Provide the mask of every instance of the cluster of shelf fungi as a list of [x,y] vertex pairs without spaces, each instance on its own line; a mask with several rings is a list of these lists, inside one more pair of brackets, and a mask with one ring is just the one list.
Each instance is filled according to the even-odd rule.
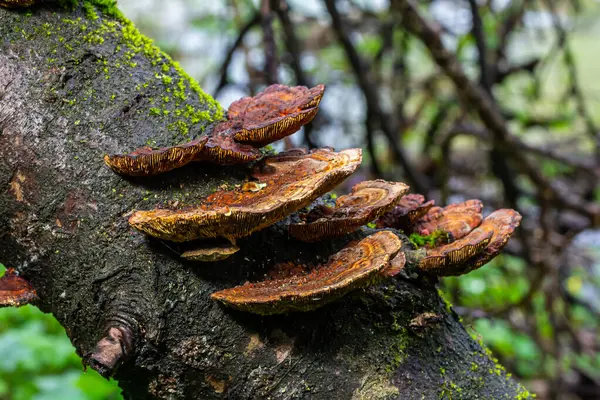
[[[322,265],[309,267],[291,262],[275,265],[265,281],[245,284],[213,293],[211,297],[227,306],[252,313],[271,314],[311,310],[339,298],[350,291],[396,276],[404,267],[408,256],[422,273],[443,276],[464,274],[485,264],[500,252],[520,222],[521,216],[514,210],[500,209],[483,218],[481,201],[474,200],[439,208],[419,194],[408,194],[409,187],[403,183],[380,180],[365,181],[353,186],[351,193],[337,198],[335,204],[322,202],[310,208],[313,202],[333,189],[356,170],[361,162],[361,149],[350,149],[337,152],[329,148],[312,150],[292,149],[273,155],[264,155],[260,148],[292,134],[314,118],[324,92],[323,84],[313,88],[272,85],[259,95],[238,100],[229,107],[227,120],[217,124],[211,132],[182,145],[157,149],[145,147],[126,154],[105,155],[105,163],[119,175],[152,176],[198,161],[225,165],[246,164],[250,170],[248,180],[234,189],[217,191],[195,206],[136,211],[129,218],[130,225],[141,232],[166,241],[183,242],[201,239],[221,238],[225,242],[183,253],[181,257],[200,262],[220,261],[241,250],[235,241],[298,213],[288,227],[290,236],[301,241],[314,242],[351,233],[372,222],[379,230],[361,240],[352,242]],[[36,300],[35,289],[11,269],[0,280],[0,306],[19,306]],[[427,246],[408,251],[393,229],[432,238]]]

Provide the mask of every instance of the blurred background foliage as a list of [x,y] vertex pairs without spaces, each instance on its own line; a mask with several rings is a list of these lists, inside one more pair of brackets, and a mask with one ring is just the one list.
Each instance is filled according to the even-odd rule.
[[[276,147],[305,146],[365,147],[365,167],[346,183],[377,177],[407,181],[414,188],[441,205],[478,197],[491,209],[505,207],[517,208],[525,217],[518,236],[511,241],[503,254],[481,270],[441,281],[441,290],[472,334],[486,344],[510,372],[541,399],[600,399],[600,243],[599,216],[589,212],[590,205],[600,205],[600,66],[598,48],[600,36],[600,3],[596,0],[440,0],[418,1],[418,10],[432,26],[476,86],[487,92],[518,144],[502,151],[477,113],[477,105],[466,103],[460,91],[430,56],[427,43],[405,30],[387,0],[215,0],[210,2],[187,0],[119,0],[120,9],[224,105],[260,90],[269,82],[309,85],[326,82],[327,91],[315,122]],[[83,374],[80,362],[58,322],[29,306],[18,310],[0,310],[0,398],[109,399],[120,397],[116,384],[103,382],[92,370]],[[514,159],[518,154],[540,172],[541,185]],[[265,56],[265,45],[273,45],[275,57]],[[265,73],[268,65],[275,66],[275,74]]]

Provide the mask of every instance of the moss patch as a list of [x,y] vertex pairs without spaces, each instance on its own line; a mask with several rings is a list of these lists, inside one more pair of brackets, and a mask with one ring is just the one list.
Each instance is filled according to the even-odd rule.
[[420,235],[416,233],[412,233],[409,237],[410,242],[418,249],[425,246],[430,247],[434,247],[443,243],[448,243],[449,239],[448,233],[442,230],[437,230],[428,235]]

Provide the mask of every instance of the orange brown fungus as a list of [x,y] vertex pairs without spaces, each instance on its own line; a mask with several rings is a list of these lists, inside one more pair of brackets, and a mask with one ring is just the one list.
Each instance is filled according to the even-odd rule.
[[389,231],[379,231],[358,242],[352,243],[342,250],[331,257],[327,264],[316,268],[309,273],[255,283],[247,283],[243,285],[213,293],[211,297],[231,307],[241,310],[264,315],[279,314],[294,311],[305,311],[312,310],[337,299],[356,288],[369,285],[380,278],[380,274],[388,265],[390,261],[400,250],[402,244],[400,239],[393,233]]
[[449,234],[451,241],[459,239],[465,236],[481,223],[482,219],[481,213],[483,206],[480,200],[468,200],[462,203],[452,204],[443,208],[439,207],[434,207],[429,210],[427,214],[415,223],[411,230],[421,235],[427,235],[431,234],[435,231],[441,230]]
[[307,214],[303,216],[304,222],[289,225],[289,233],[297,239],[309,242],[313,242],[353,232],[362,226],[384,214],[397,204],[401,197],[408,191],[409,187],[402,182],[389,182],[382,180],[361,182],[353,187],[351,194],[339,197],[336,201],[335,207],[331,208],[326,206],[317,207]]
[[361,149],[352,149],[336,152],[326,149],[320,149],[308,154],[293,156],[287,155],[280,160],[278,156],[266,157],[260,169],[256,168],[256,176],[260,177],[255,185],[245,185],[230,191],[219,191],[209,196],[198,207],[176,210],[161,209],[150,211],[137,211],[130,217],[129,222],[135,228],[148,234],[162,239],[180,242],[204,238],[224,237],[232,241],[269,226],[311,203],[315,199],[335,187],[356,170],[362,160]]
[[127,154],[105,155],[105,163],[116,172],[123,175],[138,176],[156,175],[185,165],[192,161],[206,161],[223,165],[246,163],[258,160],[263,154],[257,149],[296,132],[315,117],[324,91],[324,84],[310,89],[302,86],[290,87],[276,84],[270,86],[257,96],[243,98],[231,104],[228,113],[228,121],[218,123],[210,135],[205,135],[185,144],[157,149],[143,147]]
[[404,268],[406,261],[406,257],[405,253],[400,251],[394,257],[388,264],[385,268],[380,271],[380,275],[386,277],[391,277],[397,275]]
[[419,268],[427,272],[431,272],[437,275],[445,275],[449,271],[453,270],[453,266],[460,265],[483,250],[490,242],[493,232],[484,229],[476,228],[464,237],[447,244],[436,247],[432,249],[427,249],[425,257],[419,262]]
[[249,145],[237,143],[233,138],[234,134],[233,125],[231,121],[219,123],[214,129],[212,134],[206,139],[206,144],[197,155],[195,161],[205,161],[223,165],[228,165],[246,163],[257,160],[262,157],[262,153],[256,148]]
[[512,235],[515,230],[519,225],[522,218],[520,214],[516,211],[511,209],[499,209],[484,218],[482,224],[477,228],[482,230],[492,232],[492,236],[488,245],[478,254],[462,265],[460,269],[454,269],[454,275],[464,274],[479,268],[487,263],[492,259],[497,256],[504,247]]
[[235,140],[244,143],[259,147],[267,145],[285,137],[297,131],[304,125],[312,121],[318,110],[318,106],[325,90],[324,84],[309,89],[303,86],[289,87],[279,84],[275,84],[268,87],[261,93],[254,97],[243,98],[231,104],[228,111],[228,119],[236,124]]
[[211,262],[218,261],[226,259],[240,250],[239,247],[232,244],[229,244],[197,249],[184,252],[181,256],[183,258],[191,261],[206,262]]
[[434,199],[426,202],[424,196],[417,194],[409,194],[402,197],[397,205],[388,212],[380,217],[376,223],[378,228],[390,228],[399,229],[405,231],[409,231],[411,226],[426,214],[434,206]]
[[171,147],[156,149],[149,147],[142,147],[129,154],[105,155],[104,158],[105,163],[118,174],[132,176],[143,176],[154,175],[169,171],[183,166],[196,159],[203,149],[208,139],[204,136],[184,144]]
[[17,307],[28,304],[38,298],[37,294],[29,282],[18,276],[16,272],[12,269],[7,269],[5,275],[0,278],[0,307]]

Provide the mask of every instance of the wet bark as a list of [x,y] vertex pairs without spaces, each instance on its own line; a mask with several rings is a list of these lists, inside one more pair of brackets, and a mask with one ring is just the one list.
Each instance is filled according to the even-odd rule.
[[[183,247],[147,238],[129,228],[126,217],[133,211],[171,202],[193,202],[224,184],[233,185],[245,177],[244,167],[222,167],[199,163],[150,179],[123,179],[103,165],[103,154],[127,151],[148,143],[157,146],[172,144],[209,130],[212,122],[222,117],[221,109],[189,81],[176,66],[135,31],[128,21],[89,9],[63,10],[46,5],[24,12],[0,10],[0,260],[30,280],[40,294],[39,308],[56,316],[83,357],[93,352],[99,341],[105,356],[121,351],[115,374],[127,398],[337,399],[438,398],[515,398],[524,392],[466,331],[451,308],[440,298],[432,279],[407,274],[355,293],[317,311],[272,317],[261,317],[228,310],[210,300],[209,293],[263,276],[266,269],[278,261],[321,262],[352,238],[308,245],[292,241],[281,226],[274,226],[238,242],[242,250],[227,261],[209,264],[190,264],[179,259]],[[423,312],[439,313],[442,320],[419,332],[409,327],[410,321]],[[114,338],[125,335],[127,347]]]

